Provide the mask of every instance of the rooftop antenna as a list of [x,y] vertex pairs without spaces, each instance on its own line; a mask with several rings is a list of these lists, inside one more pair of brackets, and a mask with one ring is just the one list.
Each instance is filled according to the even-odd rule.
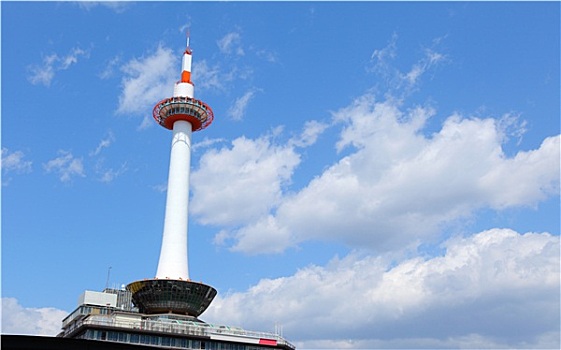
[[106,282],[105,289],[108,289],[110,276],[110,272],[112,267],[110,265],[108,268],[107,278]]

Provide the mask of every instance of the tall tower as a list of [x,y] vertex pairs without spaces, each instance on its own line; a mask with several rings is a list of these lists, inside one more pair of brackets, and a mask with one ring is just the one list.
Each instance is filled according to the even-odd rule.
[[214,117],[212,109],[205,103],[194,98],[194,85],[191,79],[192,52],[189,42],[189,34],[187,34],[186,48],[183,54],[181,78],[175,85],[173,96],[162,100],[156,104],[153,110],[153,117],[163,127],[173,131],[170,160],[163,235],[159,261],[155,278],[130,283],[127,288],[132,294],[132,300],[142,313],[150,314],[169,313],[186,315],[197,317],[206,310],[217,293],[213,287],[189,279],[187,244],[189,183],[192,132],[204,129],[212,123]]
[[[139,280],[119,289],[107,288],[102,292],[85,291],[79,299],[78,307],[62,320],[62,330],[57,337],[77,339],[81,344],[70,342],[47,342],[60,348],[87,347],[99,349],[137,349],[139,345],[163,349],[222,349],[295,350],[294,345],[287,341],[277,330],[273,333],[245,330],[241,328],[206,323],[198,318],[209,306],[217,293],[213,287],[189,279],[187,251],[189,176],[192,132],[204,129],[212,123],[214,115],[211,108],[203,102],[194,98],[194,85],[191,80],[191,50],[187,33],[187,45],[183,54],[181,79],[175,85],[173,96],[162,100],[156,104],[153,110],[153,118],[165,128],[173,131],[170,160],[168,186],[162,244],[156,276],[151,279]],[[17,348],[30,348],[23,338]],[[101,345],[104,340],[113,344]]]

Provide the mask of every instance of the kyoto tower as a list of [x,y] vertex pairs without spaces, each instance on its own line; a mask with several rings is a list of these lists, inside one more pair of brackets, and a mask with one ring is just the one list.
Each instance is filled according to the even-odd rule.
[[189,183],[192,132],[202,130],[211,124],[214,117],[212,109],[205,103],[194,98],[194,85],[191,78],[192,51],[189,44],[189,33],[187,33],[187,44],[183,54],[181,78],[174,86],[173,97],[166,98],[157,103],[153,109],[153,118],[163,127],[173,131],[170,160],[162,244],[156,277],[131,283],[126,287],[132,294],[132,300],[141,313],[152,314],[168,313],[186,315],[197,317],[206,310],[218,292],[212,287],[189,279],[187,246]]

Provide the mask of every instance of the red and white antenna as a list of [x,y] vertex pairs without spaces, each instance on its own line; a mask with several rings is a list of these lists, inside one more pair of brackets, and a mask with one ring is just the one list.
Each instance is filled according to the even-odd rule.
[[[188,88],[190,94],[185,95],[189,97],[193,97],[193,84],[191,80],[192,51],[190,47],[190,31],[188,28],[186,35],[186,48],[183,55],[182,62],[182,70],[180,83],[186,83],[192,86]],[[185,89],[183,92],[184,93],[188,92]]]

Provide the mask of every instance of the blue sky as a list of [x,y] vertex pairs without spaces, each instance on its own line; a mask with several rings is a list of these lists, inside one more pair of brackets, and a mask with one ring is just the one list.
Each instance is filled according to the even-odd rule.
[[202,320],[268,331],[281,324],[286,337],[300,348],[352,348],[559,347],[559,310],[560,10],[559,3],[415,2],[142,2],[136,3],[2,2],[2,332],[54,334],[83,291],[101,289],[155,276],[162,233],[171,133],[151,120],[152,105],[173,93],[173,83],[178,80],[186,28],[190,26],[195,94],[214,109],[215,123],[193,136],[189,241],[190,276],[218,288],[219,294]]

